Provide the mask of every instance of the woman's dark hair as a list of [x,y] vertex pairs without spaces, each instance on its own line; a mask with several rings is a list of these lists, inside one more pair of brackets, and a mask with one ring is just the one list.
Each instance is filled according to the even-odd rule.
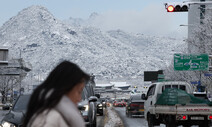
[[23,126],[26,127],[29,123],[35,113],[37,115],[45,110],[49,110],[55,107],[59,102],[63,95],[64,95],[70,91],[73,87],[80,83],[88,81],[90,78],[90,76],[84,72],[75,64],[68,61],[63,61],[52,71],[44,82],[36,88],[32,94],[30,99],[25,117]]

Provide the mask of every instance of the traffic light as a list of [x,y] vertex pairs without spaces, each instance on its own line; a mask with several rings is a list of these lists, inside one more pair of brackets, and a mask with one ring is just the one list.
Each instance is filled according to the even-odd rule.
[[165,6],[167,10],[167,12],[188,12],[189,6],[189,5],[184,3],[182,4],[171,4],[165,3]]

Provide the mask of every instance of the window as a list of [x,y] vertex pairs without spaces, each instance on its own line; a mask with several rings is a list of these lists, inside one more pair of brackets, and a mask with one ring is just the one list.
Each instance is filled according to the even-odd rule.
[[8,57],[7,59],[8,55],[8,50],[0,50],[0,61],[8,61]]
[[16,111],[26,111],[27,107],[30,97],[30,95],[23,95],[21,96],[20,96],[14,106],[13,110]]
[[180,88],[178,88],[185,91],[186,89],[185,85],[180,85]]
[[84,87],[82,94],[82,100],[85,100],[87,97],[87,92]]
[[185,91],[186,90],[186,86],[184,85],[164,85],[166,86],[162,86],[162,92],[167,88],[173,88],[180,89]]
[[162,86],[162,92],[167,88],[171,88],[171,85],[164,85],[166,86]]
[[150,87],[148,92],[147,95],[148,97],[152,95],[154,95],[156,85],[154,85]]
[[89,97],[92,96],[94,96],[94,93],[92,84],[89,82],[88,82],[85,87],[88,93]]
[[172,85],[172,88],[174,88],[178,89],[178,85]]
[[171,88],[171,85],[165,85],[165,89],[170,88]]

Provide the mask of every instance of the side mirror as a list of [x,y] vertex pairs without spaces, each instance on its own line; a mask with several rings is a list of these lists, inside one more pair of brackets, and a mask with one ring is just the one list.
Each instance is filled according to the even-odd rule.
[[89,97],[88,101],[89,99],[89,102],[95,102],[99,99],[95,96],[90,96],[92,97]]
[[147,98],[145,94],[142,94],[141,99],[146,100],[147,100]]

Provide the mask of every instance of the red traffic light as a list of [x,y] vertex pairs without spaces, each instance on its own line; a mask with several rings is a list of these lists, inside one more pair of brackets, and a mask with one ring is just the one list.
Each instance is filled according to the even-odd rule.
[[167,7],[167,12],[173,12],[174,10],[174,6],[170,5]]
[[188,12],[190,4],[186,3],[166,3],[164,4],[167,11],[168,12]]

